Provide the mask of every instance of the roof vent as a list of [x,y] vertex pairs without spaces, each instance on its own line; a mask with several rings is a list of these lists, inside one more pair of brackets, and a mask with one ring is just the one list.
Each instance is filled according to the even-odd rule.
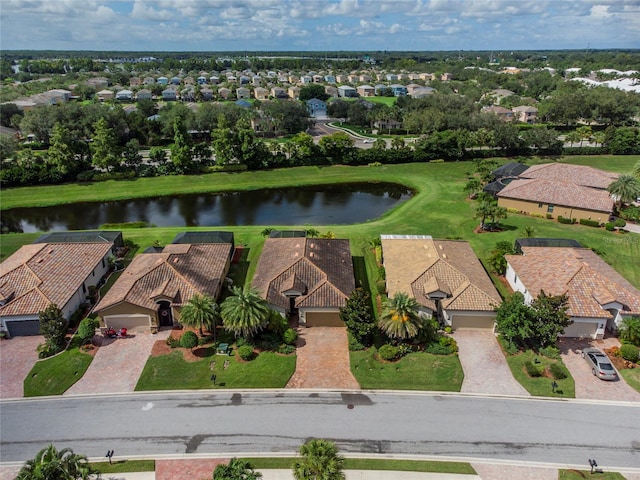
[[173,263],[175,264],[178,263],[179,259],[178,257],[177,257],[173,259]]
[[447,255],[443,253],[442,258],[445,259],[447,258]]
[[315,256],[314,255],[314,252],[310,252],[309,255],[311,257]]
[[49,249],[47,252],[48,254],[52,254],[54,250],[53,248]]
[[439,244],[439,247],[442,251],[443,248],[442,244]]
[[36,261],[36,263],[40,264],[41,263],[42,263],[44,259],[42,258],[38,258]]

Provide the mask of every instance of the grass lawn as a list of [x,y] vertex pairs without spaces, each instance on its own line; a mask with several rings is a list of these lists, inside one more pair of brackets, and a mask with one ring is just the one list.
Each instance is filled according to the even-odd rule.
[[[561,360],[554,360],[536,354],[529,350],[522,353],[514,355],[508,355],[506,359],[514,377],[531,395],[552,397],[571,398],[575,398],[575,387],[573,379]],[[555,380],[558,386],[555,393],[552,390],[551,384],[555,379],[543,376],[534,378],[528,376],[524,367],[525,361],[531,361],[533,364],[536,358],[541,362],[535,365],[540,369],[546,368],[553,363],[559,363],[563,365],[567,374],[567,378]]]
[[376,350],[372,348],[365,351],[350,351],[351,370],[359,384],[364,389],[405,390],[447,391],[459,392],[463,381],[463,371],[458,357],[453,355],[447,356],[439,356],[421,352],[412,353],[395,362],[381,363],[374,355]]
[[24,380],[24,393],[25,397],[53,395],[61,395],[81,378],[89,366],[93,358],[91,355],[84,353],[79,350],[79,342],[75,336],[69,349],[60,354],[48,359],[38,361]]
[[91,466],[103,474],[121,473],[128,472],[155,472],[155,460],[122,460],[120,461],[115,461],[111,464],[108,462],[101,462],[91,463]]
[[[345,458],[344,470],[378,470],[395,471],[418,472],[427,472],[476,475],[477,473],[469,463],[456,462],[421,461],[405,460]],[[259,458],[253,457],[242,459],[249,461],[256,470],[273,469],[291,469],[297,458],[293,457],[285,457]]]
[[630,386],[639,392],[640,392],[640,368],[636,368],[632,369],[623,369],[619,370],[619,373]]
[[[215,355],[212,347],[207,347],[204,359],[194,362],[187,362],[180,351],[174,351],[167,355],[152,357],[148,359],[136,387],[136,391],[179,389],[228,388],[284,388],[295,369],[296,357],[279,355],[271,352],[263,352],[250,362],[239,361],[235,356],[223,356]],[[217,376],[216,385],[210,380],[213,373]],[[228,368],[224,370],[223,366],[225,359],[230,362]],[[209,366],[212,361],[217,362],[211,371]]]
[[597,473],[591,474],[590,470],[568,470],[561,469],[559,472],[558,480],[579,480],[584,479],[615,480],[625,480],[625,477],[619,473],[615,472],[611,472]]
[[391,96],[393,97],[373,96],[375,97],[367,97],[363,99],[372,103],[382,104],[388,106],[392,106],[396,104],[396,97]]

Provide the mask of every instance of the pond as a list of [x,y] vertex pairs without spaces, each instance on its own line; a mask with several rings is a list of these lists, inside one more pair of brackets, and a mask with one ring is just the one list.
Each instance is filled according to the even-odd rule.
[[349,184],[295,188],[270,189],[212,194],[179,195],[93,203],[78,203],[47,207],[10,209],[1,212],[2,229],[14,232],[28,233],[32,232],[95,229],[107,223],[142,222],[157,226],[186,226],[301,225],[354,224],[377,218],[390,209],[411,198],[413,192],[405,186],[388,183],[353,183]]

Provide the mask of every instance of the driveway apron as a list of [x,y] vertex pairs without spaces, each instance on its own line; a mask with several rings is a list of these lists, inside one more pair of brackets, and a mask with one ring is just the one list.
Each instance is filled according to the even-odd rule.
[[134,332],[127,338],[119,338],[115,339],[105,338],[99,338],[102,343],[91,364],[83,377],[64,393],[64,395],[117,393],[133,392],[146,362],[151,353],[155,340],[163,340],[167,338],[171,330],[164,330],[157,334],[153,334],[145,332]]
[[346,328],[336,327],[313,327],[311,328],[300,328],[298,332],[296,369],[286,387],[292,388],[357,389],[361,388],[351,372]]
[[38,360],[37,346],[45,341],[43,336],[25,336],[23,337],[16,337],[9,339],[4,339],[0,341],[0,399],[15,398],[20,398],[24,396],[23,381]]
[[621,345],[616,338],[609,338],[602,340],[560,338],[559,343],[561,357],[575,381],[575,398],[580,399],[586,399],[620,401],[640,401],[640,394],[631,387],[621,378],[615,381],[603,381],[592,374],[590,366],[581,355],[582,349],[589,347],[594,347],[601,350]]
[[493,332],[477,329],[461,329],[454,332],[453,337],[457,342],[459,349],[458,355],[464,372],[464,378],[461,389],[462,393],[496,394],[503,395],[529,396],[528,392],[515,380],[511,372]]

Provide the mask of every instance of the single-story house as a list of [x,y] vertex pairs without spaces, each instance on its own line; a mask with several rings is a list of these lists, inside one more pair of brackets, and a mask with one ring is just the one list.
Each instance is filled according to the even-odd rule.
[[268,302],[271,308],[286,316],[298,314],[299,324],[307,327],[326,326],[345,326],[339,317],[339,309],[345,305],[349,296],[355,288],[355,282],[349,240],[344,239],[292,238],[267,238],[255,272],[252,284]]
[[[217,301],[224,280],[228,272],[233,251],[233,239],[229,240],[228,235],[215,235],[211,232],[190,232],[177,237],[174,243],[137,255],[94,309],[100,318],[102,327],[141,329],[149,330],[153,332],[164,326],[170,327],[179,322],[181,307],[185,304],[196,294],[206,294]],[[195,243],[182,243],[190,240]]]
[[624,278],[590,249],[572,246],[549,247],[521,246],[522,255],[506,255],[507,269],[505,276],[512,289],[523,293],[526,302],[530,303],[542,291],[550,295],[568,294],[568,313],[574,322],[564,330],[564,337],[603,338],[605,332],[614,330],[625,318],[640,314],[640,291]]
[[565,181],[569,179],[575,184],[598,189],[606,190],[609,185],[618,178],[618,174],[597,169],[593,167],[580,165],[574,165],[562,163],[548,163],[530,166],[518,176],[521,178],[533,179],[540,178],[557,181]]
[[495,308],[501,303],[501,299],[486,271],[467,242],[450,240],[436,240],[427,235],[381,235],[383,265],[385,269],[387,294],[390,298],[400,291],[416,299],[420,307],[421,314],[430,318],[436,317],[441,323],[454,329],[463,328],[475,328],[492,330],[495,322]]
[[114,98],[114,92],[110,90],[106,89],[105,89],[96,93],[97,96],[99,101],[103,101],[110,100]]
[[131,101],[133,98],[133,91],[127,89],[123,89],[123,90],[118,91],[115,96],[116,100],[123,101]]
[[24,246],[0,264],[0,331],[6,332],[10,336],[38,335],[40,327],[39,314],[51,304],[57,305],[62,311],[64,317],[68,319],[86,302],[90,287],[96,287],[109,270],[110,266],[109,258],[113,255],[113,243],[107,240],[93,241],[89,240],[85,242],[52,243],[36,243]]

